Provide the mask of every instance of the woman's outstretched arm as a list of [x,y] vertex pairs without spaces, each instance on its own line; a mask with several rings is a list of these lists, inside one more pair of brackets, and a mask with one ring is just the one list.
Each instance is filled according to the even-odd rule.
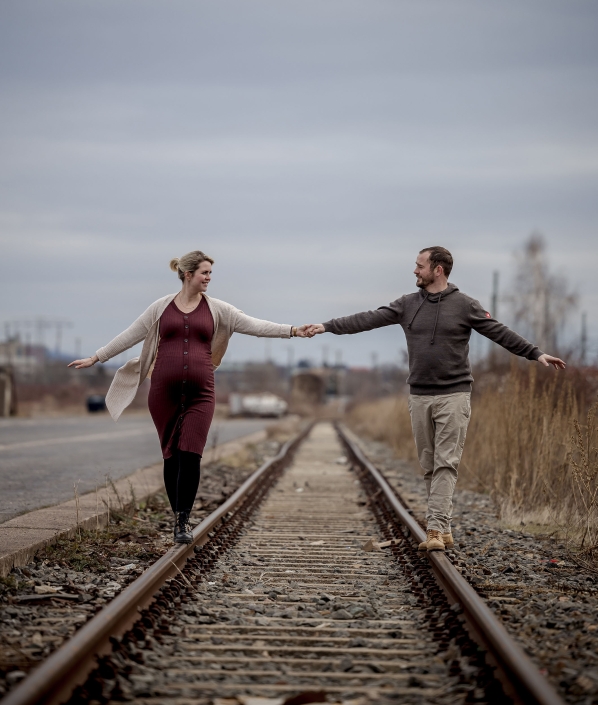
[[257,337],[286,338],[295,337],[312,337],[306,333],[307,326],[301,326],[297,327],[286,324],[279,324],[249,316],[241,311],[237,309],[235,319],[234,332]]
[[68,366],[78,369],[90,367],[100,360],[103,363],[129,349],[146,338],[152,322],[152,310],[155,305],[155,302],[125,330],[117,336],[105,346],[101,348],[91,357],[73,361]]

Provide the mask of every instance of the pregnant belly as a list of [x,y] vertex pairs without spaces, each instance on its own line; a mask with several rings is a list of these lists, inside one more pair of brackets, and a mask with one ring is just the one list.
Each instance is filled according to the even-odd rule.
[[168,387],[173,387],[180,392],[182,386],[187,387],[187,393],[191,393],[195,389],[209,389],[214,387],[214,371],[210,355],[196,355],[183,359],[181,354],[174,356],[160,356],[156,361],[151,380],[152,389]]

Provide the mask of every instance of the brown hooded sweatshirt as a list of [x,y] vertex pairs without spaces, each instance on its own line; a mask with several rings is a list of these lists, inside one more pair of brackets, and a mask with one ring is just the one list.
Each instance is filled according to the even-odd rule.
[[326,331],[338,335],[357,333],[396,324],[400,324],[406,335],[409,359],[409,376],[407,380],[412,395],[438,395],[471,391],[473,379],[468,357],[471,329],[499,344],[513,354],[535,361],[543,354],[538,348],[503,324],[491,317],[478,301],[460,292],[456,286],[449,283],[446,289],[438,294],[430,294],[423,290],[402,296],[393,302],[374,311],[368,311],[328,321],[323,324]]

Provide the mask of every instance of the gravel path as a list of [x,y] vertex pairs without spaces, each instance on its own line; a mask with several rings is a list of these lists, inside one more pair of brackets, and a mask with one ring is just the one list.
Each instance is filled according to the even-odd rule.
[[[453,533],[457,549],[449,553],[457,567],[499,617],[510,634],[515,638],[567,702],[588,705],[598,702],[598,590],[596,576],[585,573],[571,561],[565,545],[546,537],[536,536],[504,528],[498,518],[492,500],[486,495],[457,488],[454,499]],[[425,513],[425,489],[423,481],[411,463],[397,459],[389,447],[380,443],[361,439],[361,445],[369,457],[410,504],[418,520],[423,520]]]

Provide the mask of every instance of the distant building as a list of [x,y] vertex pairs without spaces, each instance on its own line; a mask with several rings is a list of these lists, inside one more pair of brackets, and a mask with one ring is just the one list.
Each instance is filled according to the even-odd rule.
[[19,336],[0,342],[0,366],[12,369],[16,375],[22,378],[31,377],[37,374],[45,365],[47,358],[47,351],[45,346],[26,344],[21,341]]
[[308,407],[314,407],[322,405],[325,401],[327,380],[325,375],[321,373],[317,370],[313,371],[298,370],[292,377],[291,396],[291,405],[294,410],[300,411]]

